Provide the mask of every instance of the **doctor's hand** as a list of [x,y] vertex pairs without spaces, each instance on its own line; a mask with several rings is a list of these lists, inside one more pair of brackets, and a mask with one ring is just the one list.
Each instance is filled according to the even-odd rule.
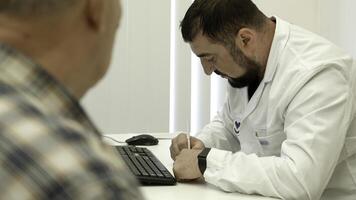
[[[172,139],[170,149],[171,158],[174,160],[176,160],[177,155],[184,149],[188,149],[188,144],[187,137],[186,133],[182,133]],[[204,149],[205,147],[204,143],[200,140],[196,138],[191,136],[190,139],[190,143],[191,149],[200,150]]]
[[182,182],[192,181],[202,177],[202,175],[199,168],[197,155],[198,156],[202,151],[202,149],[184,149],[179,153],[181,154],[177,155],[175,161],[173,165],[173,171],[177,181]]

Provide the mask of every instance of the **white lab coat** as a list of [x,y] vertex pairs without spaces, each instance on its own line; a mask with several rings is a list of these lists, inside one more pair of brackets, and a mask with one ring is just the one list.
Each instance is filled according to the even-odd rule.
[[264,77],[252,98],[248,100],[247,88],[237,89],[229,87],[227,99],[223,108],[212,122],[205,127],[198,136],[208,147],[213,147],[207,158],[207,168],[204,174],[205,180],[229,192],[253,193],[285,199],[311,199],[356,200],[356,132],[355,107],[355,87],[356,73],[352,58],[328,41],[299,27],[290,24],[276,17],[277,26]]

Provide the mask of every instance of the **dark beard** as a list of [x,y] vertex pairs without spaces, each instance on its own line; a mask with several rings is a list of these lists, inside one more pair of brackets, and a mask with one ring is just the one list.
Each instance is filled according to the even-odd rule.
[[257,88],[257,87],[262,79],[260,72],[262,68],[262,66],[255,61],[251,59],[244,55],[242,51],[237,47],[232,48],[234,49],[230,49],[230,53],[236,63],[242,67],[246,68],[246,73],[240,77],[236,78],[227,76],[221,72],[217,70],[214,71],[216,74],[228,77],[228,81],[230,85],[234,88],[239,88],[248,87]]
[[242,67],[246,68],[246,70],[245,74],[240,77],[237,78],[229,77],[217,70],[214,71],[216,74],[228,77],[228,81],[232,88],[239,88],[248,87],[248,93],[249,99],[251,98],[258,87],[263,77],[263,73],[261,73],[262,67],[263,66],[259,64],[255,61],[249,58],[245,55],[243,53],[238,47],[234,47],[233,49],[230,49],[230,54],[232,55],[235,62],[236,63]]

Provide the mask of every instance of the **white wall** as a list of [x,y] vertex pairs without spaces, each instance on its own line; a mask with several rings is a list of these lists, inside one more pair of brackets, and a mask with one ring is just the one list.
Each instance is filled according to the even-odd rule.
[[356,57],[356,24],[354,21],[356,18],[356,0],[291,0],[287,1],[283,0],[254,0],[255,3],[265,12],[269,15],[276,14],[290,22],[308,29],[325,37],[347,51],[355,57]]
[[169,124],[169,89],[170,21],[170,1],[166,0],[151,0],[147,1],[137,0],[121,0],[124,11],[113,56],[113,61],[110,69],[106,77],[84,98],[83,103],[92,118],[103,132],[108,133],[143,132],[150,130],[156,132],[167,131]]
[[[289,22],[303,27],[314,32],[319,32],[319,19],[318,15],[319,7],[319,0],[253,0],[260,9],[268,16],[275,15]],[[323,1],[325,0],[320,0]]]
[[185,12],[188,8],[192,1],[190,0],[171,0],[171,42],[170,67],[171,71],[170,78],[170,118],[169,131],[174,132],[178,130],[183,131],[188,130],[190,126],[189,124],[191,119],[190,116],[191,106],[190,102],[191,98],[191,56],[190,49],[188,45],[182,41],[181,36],[179,25],[181,20],[184,16]]
[[355,24],[356,14],[355,10],[356,8],[356,0],[319,0],[320,8],[320,34],[332,41],[347,51],[356,58],[356,22]]

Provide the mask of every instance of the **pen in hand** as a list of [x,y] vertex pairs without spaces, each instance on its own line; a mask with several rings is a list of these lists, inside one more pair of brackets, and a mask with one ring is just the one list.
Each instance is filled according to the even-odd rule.
[[190,134],[188,131],[186,135],[187,137],[187,148],[190,149],[191,149],[190,138]]
[[190,121],[185,122],[188,124],[186,124],[188,129],[186,133],[187,141],[187,149],[191,149],[190,138]]

